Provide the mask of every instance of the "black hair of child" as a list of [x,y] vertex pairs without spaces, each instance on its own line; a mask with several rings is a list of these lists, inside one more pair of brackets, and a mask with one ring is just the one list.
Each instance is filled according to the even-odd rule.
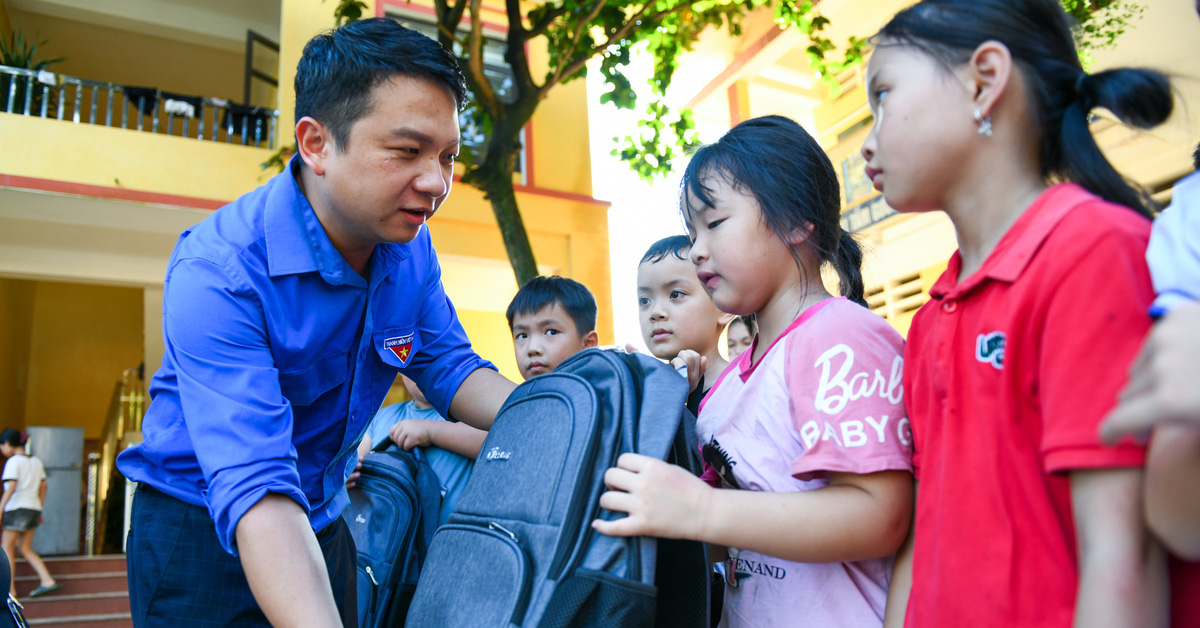
[[736,324],[741,324],[746,328],[748,335],[753,336],[756,332],[756,323],[754,314],[736,317],[727,325],[727,329]]
[[533,277],[522,285],[507,308],[506,315],[511,331],[515,316],[522,315],[535,314],[544,308],[556,304],[560,305],[573,320],[577,332],[581,337],[595,330],[598,309],[595,298],[589,289],[580,282],[565,277],[549,275]]
[[386,18],[371,18],[354,21],[316,36],[306,44],[295,77],[295,119],[309,116],[328,127],[340,152],[346,152],[352,124],[370,110],[373,88],[395,75],[427,80],[446,89],[454,98],[459,110],[467,102],[465,81],[455,57],[433,39]]
[[1173,96],[1167,76],[1154,70],[1122,68],[1087,74],[1079,60],[1072,35],[1071,20],[1056,0],[925,0],[899,13],[873,37],[877,46],[896,44],[913,46],[950,67],[966,63],[979,45],[992,39],[1007,46],[1033,97],[1031,105],[1040,138],[1040,169],[1045,180],[1073,181],[1108,201],[1125,205],[1148,217],[1158,205],[1143,191],[1130,185],[1105,158],[1089,130],[1089,113],[1098,106],[1110,111],[1123,122],[1141,128],[1151,128],[1165,121],[1173,109]]
[[648,262],[655,263],[663,260],[669,255],[681,260],[690,262],[688,255],[692,242],[686,235],[673,235],[661,239],[652,244],[638,263],[643,264]]
[[4,443],[14,447],[21,447],[25,445],[27,441],[27,437],[24,432],[13,429],[5,429],[0,434],[0,443]]
[[[691,206],[692,197],[705,206],[712,206],[710,181],[711,177],[721,177],[733,188],[756,199],[764,222],[782,241],[789,242],[792,234],[812,229],[806,242],[818,254],[820,262],[829,262],[839,275],[839,292],[850,300],[865,306],[861,247],[852,234],[842,229],[840,187],[833,165],[814,138],[793,120],[780,116],[766,116],[743,121],[715,142],[696,151],[683,174],[681,184],[681,206],[688,215],[699,209]],[[799,252],[792,250],[793,255],[799,264]]]

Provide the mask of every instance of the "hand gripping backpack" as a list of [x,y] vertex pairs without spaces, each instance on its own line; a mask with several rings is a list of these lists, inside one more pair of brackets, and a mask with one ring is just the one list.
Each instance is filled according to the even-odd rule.
[[421,568],[421,563],[438,522],[441,495],[438,480],[419,448],[407,452],[398,448],[387,438],[364,457],[357,485],[348,491],[350,504],[341,515],[349,527],[357,549],[357,596],[359,628],[378,628],[403,625]]
[[[408,617],[409,626],[459,628],[603,626],[624,627],[674,625],[698,628],[707,625],[708,569],[704,543],[671,541],[672,552],[662,553],[658,539],[643,537],[618,538],[601,535],[590,527],[594,518],[614,519],[624,515],[599,509],[604,474],[623,452],[634,452],[662,459],[678,458],[698,467],[696,450],[687,451],[689,436],[682,433],[687,381],[661,362],[646,356],[590,348],[562,362],[553,372],[529,380],[517,388],[501,408],[476,461],[472,475],[453,515],[435,534]],[[656,586],[656,575],[669,580],[670,586]],[[670,591],[670,600],[659,596]]]

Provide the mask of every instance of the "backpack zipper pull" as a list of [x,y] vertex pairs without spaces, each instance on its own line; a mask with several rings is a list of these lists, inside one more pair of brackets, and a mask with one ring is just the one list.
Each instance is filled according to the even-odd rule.
[[493,522],[489,522],[488,526],[490,530],[498,531],[502,532],[509,536],[513,541],[517,541],[517,538],[515,534],[502,526],[498,524]]
[[370,566],[365,567],[365,571],[369,577],[372,583],[377,587],[380,586],[376,579],[372,569]]

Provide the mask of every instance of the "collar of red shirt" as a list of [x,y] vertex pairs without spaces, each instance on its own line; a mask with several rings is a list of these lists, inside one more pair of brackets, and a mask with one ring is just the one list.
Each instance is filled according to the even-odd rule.
[[1097,198],[1081,186],[1074,183],[1055,184],[1042,193],[1008,230],[977,272],[958,284],[957,280],[962,264],[960,252],[956,250],[950,259],[946,270],[930,289],[930,298],[941,299],[946,297],[957,298],[973,289],[987,279],[1012,283],[1019,277],[1049,235],[1068,213],[1083,203]]

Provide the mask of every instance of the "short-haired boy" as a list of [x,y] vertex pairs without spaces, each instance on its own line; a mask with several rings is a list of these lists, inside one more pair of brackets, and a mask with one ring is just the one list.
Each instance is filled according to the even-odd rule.
[[537,276],[526,282],[514,297],[507,310],[506,314],[513,336],[515,356],[521,376],[526,379],[552,371],[565,359],[584,349],[598,345],[598,335],[595,330],[597,307],[594,296],[586,286],[569,278],[557,276]]
[[637,275],[637,290],[639,309],[639,321],[644,340],[651,353],[659,359],[672,360],[685,351],[693,351],[701,357],[702,374],[688,402],[689,409],[697,415],[700,400],[728,364],[719,352],[720,338],[723,328],[734,316],[720,311],[700,284],[694,266],[688,258],[692,243],[685,235],[666,237],[651,245],[639,264]]

